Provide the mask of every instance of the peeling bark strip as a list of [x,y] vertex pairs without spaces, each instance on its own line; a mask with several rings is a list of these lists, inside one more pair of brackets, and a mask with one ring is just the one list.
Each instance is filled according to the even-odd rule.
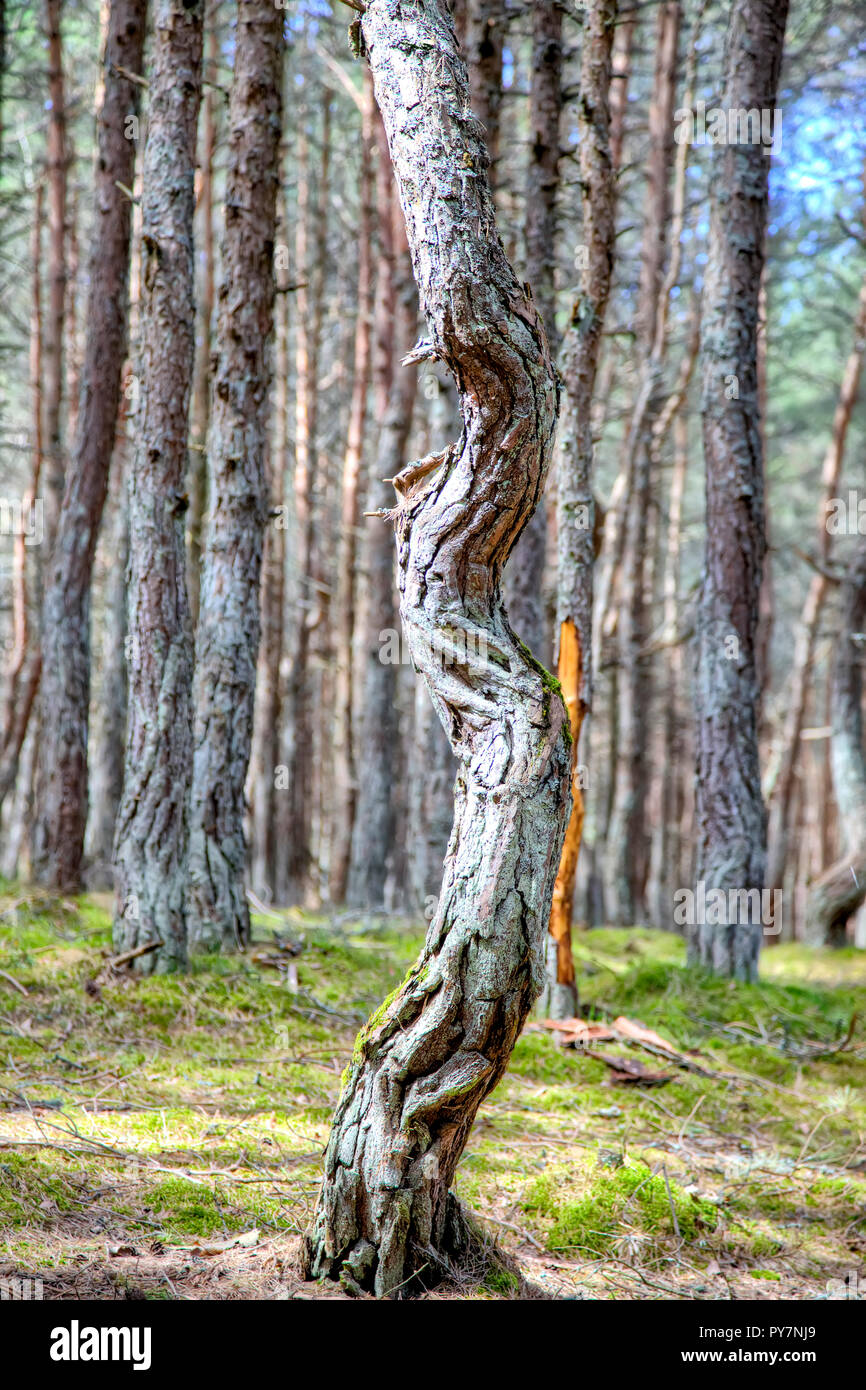
[[140,86],[125,75],[141,72],[147,0],[116,0],[111,6],[105,56],[105,90],[98,124],[99,156],[96,170],[95,225],[90,270],[90,289],[78,429],[46,587],[43,614],[43,671],[40,696],[42,716],[38,746],[33,859],[34,877],[44,884],[73,891],[79,888],[87,811],[88,719],[91,675],[90,596],[94,552],[106,496],[120,400],[121,373],[127,345],[129,258],[133,206],[126,191],[133,183],[135,144],[124,134],[127,118],[138,114]]
[[186,954],[184,866],[187,837],[187,800],[192,751],[190,708],[192,645],[185,570],[183,482],[187,459],[188,414],[194,351],[193,182],[197,120],[201,91],[203,0],[160,0],[156,7],[148,134],[144,159],[141,249],[141,395],[130,489],[129,695],[124,784],[115,840],[117,898],[113,942],[118,953],[160,938],[162,949],[135,962],[141,971],[167,971],[183,964]]
[[[758,404],[757,351],[758,309],[768,203],[768,158],[759,144],[730,144],[714,150],[708,263],[703,300],[702,344],[702,418],[706,481],[706,554],[701,596],[695,691],[697,719],[696,752],[697,879],[714,890],[761,890],[765,884],[766,818],[761,793],[757,729],[759,685],[756,667],[756,633],[765,544],[763,463]],[[774,109],[782,55],[788,0],[735,0],[730,12],[725,55],[724,109]],[[689,961],[707,965],[717,973],[755,980],[761,939],[761,925],[744,923],[736,926],[700,925],[689,940]],[[736,379],[737,399],[726,389]]]
[[[468,83],[445,0],[371,0],[361,24],[404,209],[415,274],[435,353],[455,375],[461,394],[464,430],[460,443],[445,448],[434,470],[410,464],[396,479],[398,566],[402,618],[410,647],[458,758],[455,819],[437,911],[417,965],[359,1034],[328,1144],[323,1191],[307,1244],[308,1271],[392,1297],[439,1280],[470,1243],[469,1225],[448,1189],[479,1105],[501,1077],[527,1013],[543,982],[545,928],[569,804],[570,746],[566,711],[556,689],[509,629],[499,594],[502,568],[542,491],[558,409],[554,374],[542,325],[508,263],[495,227],[482,131],[469,109]],[[463,664],[436,663],[432,652],[449,632],[482,653]]]
[[241,949],[249,938],[249,912],[245,896],[244,787],[250,754],[259,630],[259,584],[268,504],[265,469],[275,284],[273,267],[282,101],[283,13],[269,0],[249,0],[239,9],[234,70],[229,111],[230,132],[223,253],[224,277],[219,296],[216,365],[208,456],[209,519],[202,573],[194,691],[194,755],[190,808],[188,927],[191,947],[201,949]]

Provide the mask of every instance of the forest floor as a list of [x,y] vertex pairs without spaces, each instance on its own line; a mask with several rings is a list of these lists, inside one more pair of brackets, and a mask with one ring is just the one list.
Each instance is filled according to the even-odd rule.
[[[297,912],[255,920],[256,945],[246,958],[198,960],[189,976],[137,978],[111,971],[108,899],[94,895],[71,902],[8,885],[0,897],[0,1278],[39,1276],[45,1298],[251,1299],[343,1298],[341,1289],[302,1282],[298,1268],[299,1237],[312,1213],[331,1114],[358,1026],[407,971],[423,940],[423,926],[393,919],[323,918]],[[673,1050],[670,1056],[617,1041],[566,1049],[536,1021],[519,1040],[506,1078],[483,1106],[460,1166],[455,1187],[539,1289],[551,1297],[671,1299],[842,1298],[866,1284],[866,952],[766,948],[758,986],[716,981],[685,971],[682,940],[661,932],[610,929],[576,935],[582,1014],[606,1023],[621,1016],[655,1031]],[[510,1289],[481,1287],[438,1292],[427,1297],[503,1298]],[[304,944],[296,958],[278,946],[289,938]]]

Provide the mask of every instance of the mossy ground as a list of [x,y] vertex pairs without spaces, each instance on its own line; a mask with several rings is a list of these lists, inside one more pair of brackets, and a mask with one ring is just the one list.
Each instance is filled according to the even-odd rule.
[[[423,924],[377,919],[334,922],[297,913],[254,924],[259,941],[274,930],[305,938],[294,987],[288,975],[247,958],[197,960],[187,977],[111,978],[104,969],[109,940],[108,900],[92,897],[70,902],[11,888],[0,897],[0,1134],[0,1275],[41,1274],[46,1297],[251,1298],[342,1296],[299,1281],[297,1239],[311,1216],[332,1109],[360,1025],[405,975],[423,940]],[[610,1069],[590,1052],[563,1050],[541,1029],[524,1032],[505,1080],[482,1108],[460,1167],[455,1187],[534,1282],[550,1293],[574,1297],[825,1298],[853,1270],[866,1285],[866,954],[778,946],[763,952],[761,984],[747,987],[687,973],[679,938],[647,931],[601,930],[576,936],[582,1008],[602,1020],[623,1013],[660,1032],[713,1077],[684,1071],[635,1051],[629,1054],[674,1077],[661,1089],[610,1084]],[[510,1297],[513,1289],[489,1285],[471,1296]]]

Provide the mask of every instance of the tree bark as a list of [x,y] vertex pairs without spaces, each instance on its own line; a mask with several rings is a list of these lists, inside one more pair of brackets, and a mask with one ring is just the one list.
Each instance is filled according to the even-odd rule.
[[49,115],[46,142],[48,205],[47,309],[43,330],[43,422],[45,502],[45,553],[51,555],[63,494],[65,473],[61,414],[64,378],[64,331],[66,300],[66,213],[68,168],[66,107],[61,26],[64,0],[44,0],[43,22],[48,48]]
[[47,580],[43,609],[43,670],[41,690],[42,727],[37,756],[33,867],[37,882],[68,891],[79,890],[88,804],[88,731],[91,670],[90,612],[93,559],[105,500],[117,428],[122,370],[127,350],[129,300],[128,296],[132,207],[127,191],[133,183],[136,144],[127,137],[127,119],[138,112],[140,87],[126,75],[141,73],[147,0],[113,0],[106,45],[104,99],[98,122],[99,154],[96,173],[95,211],[85,352],[81,378],[80,419]]
[[[399,0],[370,0],[361,24],[403,205],[415,276],[430,330],[430,353],[443,361],[460,385],[464,426],[461,442],[398,475],[396,518],[401,615],[413,657],[459,759],[455,823],[438,906],[421,958],[358,1037],[328,1144],[323,1188],[306,1251],[310,1273],[373,1289],[377,1296],[403,1296],[442,1277],[471,1241],[468,1224],[449,1188],[479,1104],[500,1079],[543,975],[545,927],[568,808],[570,756],[567,715],[559,695],[508,626],[500,596],[501,570],[541,493],[550,457],[557,407],[555,379],[542,325],[505,257],[496,229],[481,128],[469,109],[468,81],[445,0],[423,0],[409,8]],[[442,644],[454,643],[454,661],[442,660]]]
[[356,565],[360,516],[361,472],[372,357],[373,274],[373,95],[369,76],[365,75],[362,114],[357,300],[352,390],[341,491],[341,526],[336,609],[336,663],[334,743],[334,816],[330,871],[330,901],[342,903],[346,894],[351,856],[351,845],[357,799],[357,769],[355,751],[353,658],[356,618]]
[[[581,291],[574,305],[566,340],[566,378],[567,400],[557,492],[558,581],[557,586],[558,670],[572,735],[572,773],[576,769],[581,727],[591,703],[592,669],[592,604],[594,560],[595,506],[592,484],[593,456],[592,405],[614,259],[615,237],[616,174],[611,161],[609,100],[617,0],[593,0],[586,12],[582,51],[578,121],[583,218],[582,237],[586,252],[581,271]],[[584,818],[584,799],[578,778],[572,785],[572,808],[554,889],[549,931],[555,950],[555,965],[548,984],[548,1008],[553,1017],[571,1017],[576,1013],[577,997],[571,938],[576,873]]]
[[367,513],[361,551],[361,574],[364,590],[361,611],[360,671],[362,690],[358,745],[358,792],[347,893],[349,903],[360,908],[383,908],[387,877],[392,866],[395,817],[394,793],[400,760],[398,713],[398,668],[389,657],[385,635],[398,629],[393,540],[375,512],[386,507],[394,494],[388,480],[399,472],[404,460],[416,396],[417,367],[399,370],[401,359],[413,347],[418,321],[418,308],[403,218],[398,201],[385,130],[377,108],[374,123],[377,151],[378,260],[373,362],[374,395],[378,438],[371,459],[367,493]]
[[192,757],[191,705],[192,637],[187,594],[183,517],[187,502],[183,489],[187,463],[188,419],[195,343],[193,226],[196,131],[201,92],[203,0],[157,0],[148,129],[143,172],[141,287],[141,394],[130,490],[129,695],[123,793],[115,838],[116,895],[113,942],[118,953],[159,939],[160,950],[138,958],[134,967],[145,973],[175,970],[186,962],[185,868],[188,831],[187,806]]
[[[770,802],[770,826],[767,883],[770,888],[782,887],[787,857],[792,796],[799,761],[800,741],[809,691],[813,653],[828,585],[825,572],[813,573],[802,611],[794,648],[793,667],[788,683],[788,700],[779,765]],[[831,435],[822,466],[822,499],[817,520],[817,555],[822,571],[826,570],[830,557],[831,539],[827,524],[828,507],[839,486],[850,420],[858,397],[864,352],[866,348],[866,285],[864,281],[860,294],[854,325],[854,342],[845,366],[834,416]]]
[[243,949],[249,940],[249,911],[245,893],[244,790],[250,756],[259,632],[259,586],[268,501],[265,470],[271,373],[270,350],[274,304],[274,256],[282,103],[283,14],[270,0],[248,0],[239,11],[229,113],[229,160],[226,180],[223,279],[219,295],[215,368],[208,454],[209,517],[203,563],[194,684],[194,751],[189,813],[188,924],[190,947],[198,950]]
[[[556,357],[559,340],[555,320],[556,206],[559,181],[562,45],[562,16],[560,8],[546,0],[534,0],[532,11],[532,70],[529,101],[530,155],[526,197],[526,276],[545,327],[552,354]],[[506,572],[506,601],[511,624],[532,651],[547,659],[547,634],[545,618],[544,583],[547,547],[547,507],[538,506],[522,535]]]
[[845,945],[847,920],[855,915],[866,898],[866,750],[863,726],[863,666],[866,653],[866,538],[859,539],[844,587],[841,628],[836,650],[832,683],[832,719],[831,762],[834,793],[839,813],[843,845],[843,856],[822,874],[809,893],[805,939],[815,945]]
[[499,156],[500,113],[502,89],[502,64],[505,23],[505,0],[466,0],[464,32],[460,40],[464,48],[469,80],[471,110],[482,124],[489,158],[488,176],[491,186],[495,188],[497,163]]
[[[759,144],[729,144],[713,149],[708,261],[704,291],[701,354],[702,382],[702,422],[706,483],[706,549],[699,610],[695,691],[697,721],[696,756],[697,880],[716,891],[764,889],[766,852],[766,816],[761,793],[757,717],[759,695],[755,646],[764,549],[764,474],[757,400],[757,326],[768,204],[768,157]],[[726,39],[723,109],[774,110],[783,49],[788,0],[733,0]],[[724,924],[703,922],[690,930],[689,959],[720,974],[753,981],[757,975],[762,928],[759,922]]]

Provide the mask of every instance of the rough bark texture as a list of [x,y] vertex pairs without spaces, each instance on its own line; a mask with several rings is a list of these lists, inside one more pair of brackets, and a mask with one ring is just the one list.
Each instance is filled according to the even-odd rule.
[[282,101],[283,15],[270,0],[248,0],[239,11],[229,115],[229,158],[226,183],[223,276],[219,297],[215,368],[208,454],[209,517],[202,570],[194,687],[194,753],[190,803],[188,931],[191,949],[243,949],[249,937],[249,911],[245,894],[244,790],[250,755],[259,631],[259,585],[268,500],[265,474],[271,370],[270,354],[274,301],[274,254]]
[[[359,1035],[341,1096],[326,1156],[324,1185],[306,1250],[309,1270],[385,1296],[404,1296],[421,1282],[435,1282],[466,1249],[469,1226],[449,1188],[479,1104],[500,1078],[543,976],[545,928],[569,802],[570,751],[566,711],[556,692],[508,627],[500,596],[501,569],[540,495],[549,461],[557,407],[554,376],[542,325],[506,260],[496,229],[481,129],[470,111],[467,77],[445,0],[371,0],[361,24],[400,191],[416,278],[434,352],[453,373],[461,390],[464,436],[434,460],[404,468],[397,480],[398,577],[402,619],[417,669],[423,674],[459,761],[455,821],[439,902],[420,961]],[[454,662],[442,661],[433,641],[454,642]],[[467,637],[483,639],[467,656]]]
[[203,0],[159,0],[156,10],[148,134],[143,175],[141,290],[141,392],[130,493],[129,694],[124,784],[115,840],[116,890],[114,941],[119,952],[160,939],[162,946],[136,963],[143,972],[172,970],[186,959],[185,862],[187,842],[187,803],[192,754],[191,707],[192,643],[186,584],[183,520],[186,503],[183,487],[187,460],[188,418],[194,351],[194,279],[193,230],[196,127],[201,90]]
[[43,611],[42,729],[37,756],[36,793],[37,807],[33,841],[33,869],[38,882],[72,891],[79,889],[88,797],[87,749],[91,667],[90,602],[94,552],[105,500],[117,426],[122,367],[126,356],[128,327],[128,292],[132,204],[126,192],[133,184],[135,143],[126,138],[126,119],[138,111],[140,87],[124,74],[141,72],[147,0],[115,0],[111,7],[105,55],[104,100],[98,123],[99,154],[96,167],[95,220],[90,268],[90,289],[78,428],[46,586]]
[[866,657],[866,539],[859,540],[844,589],[841,629],[835,659],[832,686],[832,721],[831,760],[834,796],[838,807],[844,854],[813,884],[809,897],[805,938],[815,945],[845,945],[847,920],[857,912],[866,898],[866,750],[863,725],[863,668]]
[[[609,98],[617,0],[594,0],[586,13],[583,41],[578,119],[583,216],[582,238],[587,250],[581,273],[581,291],[575,303],[566,340],[566,377],[567,399],[557,493],[558,582],[557,586],[558,672],[572,731],[572,764],[576,766],[582,722],[591,702],[592,664],[591,652],[595,506],[592,485],[593,452],[592,403],[613,265],[615,238],[615,172],[611,161]],[[576,872],[584,818],[582,788],[574,783],[572,808],[554,891],[549,930],[555,949],[555,968],[548,983],[548,1009],[555,1018],[575,1015],[577,1002],[571,935]]]
[[[755,644],[764,551],[764,475],[757,400],[757,321],[768,203],[768,157],[759,144],[729,144],[712,150],[710,234],[702,323],[702,420],[706,483],[706,554],[700,601],[695,690],[697,720],[696,753],[697,878],[711,891],[764,889],[766,847],[766,817],[761,792],[757,724],[758,691]],[[774,109],[783,48],[787,0],[735,0],[730,13],[726,43],[724,109]],[[762,925],[697,923],[689,937],[689,958],[723,974],[752,981],[757,975]],[[731,397],[730,385],[736,377],[737,398]]]
[[[530,154],[526,201],[526,274],[539,314],[544,322],[552,354],[556,356],[559,341],[555,322],[556,206],[559,178],[562,45],[562,15],[558,6],[546,0],[535,0],[532,12],[532,69],[530,89]],[[506,571],[506,601],[511,625],[536,655],[546,662],[548,645],[545,618],[544,583],[547,542],[547,516],[545,506],[538,506],[522,535]]]

